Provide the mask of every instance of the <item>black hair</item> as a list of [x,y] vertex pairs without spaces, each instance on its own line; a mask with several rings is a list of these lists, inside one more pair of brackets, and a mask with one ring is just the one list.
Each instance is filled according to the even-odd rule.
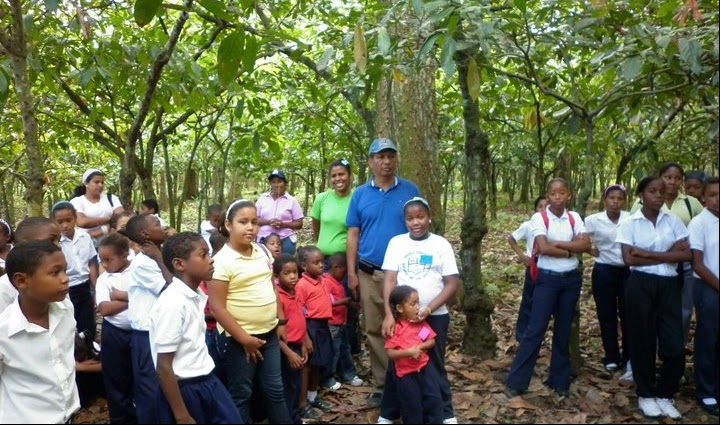
[[[256,209],[255,204],[251,201],[242,199],[231,202],[225,214],[225,220],[232,221],[237,212],[243,209],[248,208],[252,208]],[[225,236],[229,237],[229,232],[224,224],[218,230]]]
[[346,266],[347,264],[346,259],[346,255],[343,253],[337,253],[330,255],[328,258],[328,263],[330,267],[337,266]]
[[158,204],[157,200],[152,198],[149,198],[142,201],[141,204],[150,209],[154,210],[154,214],[159,214],[160,210],[159,204]]
[[213,253],[217,253],[223,246],[228,240],[227,236],[224,235],[218,231],[216,231],[211,233],[209,239],[209,243],[212,249]]
[[189,259],[195,247],[195,242],[205,242],[201,235],[197,234],[199,233],[184,231],[171,236],[163,243],[162,252],[163,261],[168,270],[174,273],[173,260],[177,258],[180,259],[185,260]]
[[662,179],[658,176],[646,176],[641,179],[638,183],[638,185],[636,191],[636,195],[640,195],[647,187],[651,182],[660,179]]
[[405,285],[397,285],[391,292],[388,299],[389,303],[393,316],[397,319],[399,318],[399,313],[397,310],[397,306],[403,304],[412,294],[418,292],[415,288]]
[[549,192],[552,185],[556,183],[560,183],[564,185],[568,190],[570,190],[570,186],[567,180],[561,177],[557,177],[552,179],[547,183],[546,188],[546,192]]
[[51,209],[50,213],[53,217],[57,211],[64,210],[69,210],[74,214],[72,215],[76,215],[76,210],[74,206],[71,202],[67,201],[57,201],[51,208]]
[[677,163],[673,162],[667,162],[659,167],[657,174],[658,177],[660,177],[665,173],[672,168],[676,168],[680,171],[681,177],[685,175],[683,167]]
[[43,240],[29,240],[17,243],[8,254],[6,261],[5,269],[11,284],[15,285],[13,278],[16,273],[34,274],[38,267],[46,257],[56,252],[61,251],[60,247],[51,242]]
[[84,196],[86,192],[86,188],[85,184],[86,184],[94,177],[99,175],[104,177],[104,173],[100,172],[99,170],[88,175],[86,179],[81,183],[83,184],[78,185],[73,189],[73,193],[74,197]]
[[260,243],[264,244],[274,237],[278,238],[279,241],[282,241],[282,239],[279,234],[275,233],[270,233],[269,235],[265,236],[260,239]]
[[20,222],[17,227],[15,233],[15,240],[18,242],[33,240],[38,230],[43,227],[48,225],[53,226],[57,225],[54,220],[46,217],[27,217]]
[[535,199],[534,204],[534,210],[536,210],[541,201],[546,200],[546,196],[542,195],[544,196],[539,196]]
[[300,265],[297,258],[290,254],[282,253],[275,258],[273,262],[273,274],[280,275],[281,271],[285,264],[291,263],[295,263],[298,268],[298,272],[300,272]]
[[13,243],[14,239],[14,234],[12,230],[12,228],[8,222],[1,218],[0,219],[0,233],[7,235],[9,237],[8,242],[9,243]]
[[720,183],[720,180],[718,176],[709,176],[708,178],[707,176],[704,182],[705,183],[705,187],[706,189],[709,185],[716,184]]
[[100,240],[98,245],[98,249],[105,246],[110,247],[114,249],[115,253],[121,256],[127,256],[129,252],[129,242],[128,238],[118,233],[111,233]]
[[110,219],[109,226],[112,229],[118,230],[117,226],[120,219],[120,218],[125,217],[132,217],[136,214],[130,211],[124,210],[123,211],[116,213],[113,214]]
[[332,168],[336,167],[337,166],[341,166],[345,168],[347,170],[348,174],[352,174],[350,163],[345,159],[337,159],[333,161],[332,161],[328,167],[328,173],[331,172]]
[[685,180],[698,180],[702,183],[704,184],[707,178],[708,178],[705,173],[705,172],[698,170],[691,170],[693,171],[688,171],[685,175]]
[[312,245],[309,245],[298,248],[296,252],[298,263],[301,264],[305,263],[310,254],[314,252],[321,252],[317,246]]
[[222,206],[219,204],[212,204],[207,207],[207,215],[214,213],[220,214],[222,211]]
[[149,220],[150,216],[137,214],[131,217],[127,223],[125,230],[118,230],[118,234],[119,233],[125,236],[134,242],[141,245],[146,242],[145,238],[141,233],[148,228]]

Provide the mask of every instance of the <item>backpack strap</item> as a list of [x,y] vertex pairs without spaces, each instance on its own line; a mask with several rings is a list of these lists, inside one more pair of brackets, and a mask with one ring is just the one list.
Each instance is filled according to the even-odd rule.
[[109,192],[108,194],[106,194],[108,201],[111,207],[114,207],[113,200],[112,201],[112,196]]
[[694,215],[693,212],[690,202],[688,197],[687,196],[684,198],[684,202],[689,213],[690,218],[692,219]]
[[[549,227],[550,222],[546,210],[542,210],[540,213],[546,228],[546,230],[550,228]],[[573,231],[574,235],[575,221],[574,217],[569,210],[566,210],[571,228]]]

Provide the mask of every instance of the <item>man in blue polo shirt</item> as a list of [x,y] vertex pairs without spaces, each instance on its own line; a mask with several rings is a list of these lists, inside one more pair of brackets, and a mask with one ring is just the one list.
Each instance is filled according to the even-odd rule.
[[373,175],[370,180],[356,189],[352,196],[346,218],[347,232],[347,247],[348,285],[355,296],[359,293],[364,316],[371,367],[374,379],[374,390],[368,399],[368,404],[372,407],[380,406],[388,361],[381,329],[384,315],[383,294],[384,276],[381,267],[389,241],[393,237],[407,232],[403,212],[403,206],[407,200],[420,195],[418,188],[415,184],[396,175],[397,167],[397,147],[390,139],[380,138],[372,141],[370,146],[368,163]]

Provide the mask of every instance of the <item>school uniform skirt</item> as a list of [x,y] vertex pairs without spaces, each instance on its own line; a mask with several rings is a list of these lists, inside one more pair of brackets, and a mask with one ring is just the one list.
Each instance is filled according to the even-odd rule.
[[309,360],[309,364],[313,366],[324,367],[331,367],[334,355],[334,350],[332,338],[329,327],[328,319],[313,319],[307,318],[307,332],[313,344],[313,352]]

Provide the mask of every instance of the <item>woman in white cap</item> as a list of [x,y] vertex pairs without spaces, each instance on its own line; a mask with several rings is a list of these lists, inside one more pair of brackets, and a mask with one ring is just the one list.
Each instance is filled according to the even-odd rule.
[[70,201],[77,211],[77,225],[87,231],[95,241],[109,232],[109,222],[114,213],[124,212],[124,208],[117,196],[109,194],[105,196],[102,195],[104,187],[104,174],[99,169],[89,169],[83,174],[81,184],[75,187],[74,194],[75,197]]

